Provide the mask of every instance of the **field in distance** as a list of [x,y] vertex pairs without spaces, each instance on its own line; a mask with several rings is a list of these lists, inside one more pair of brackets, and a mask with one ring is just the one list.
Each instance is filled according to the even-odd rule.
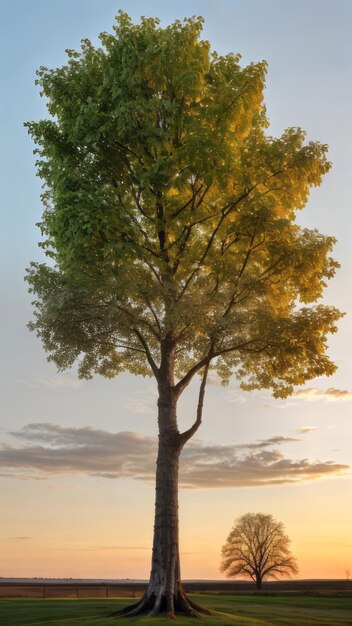
[[[214,595],[193,595],[196,601],[218,612],[216,616],[202,617],[201,624],[211,626],[352,626],[352,599],[336,597],[331,598],[319,597],[234,596]],[[77,626],[78,618],[86,626],[121,626],[145,624],[169,625],[170,621],[165,617],[153,618],[126,618],[117,620],[109,617],[111,613],[131,603],[131,599],[85,600],[56,599],[48,600],[18,599],[0,600],[0,623],[9,626]],[[179,616],[176,623],[182,626],[194,626],[196,622],[193,618]]]

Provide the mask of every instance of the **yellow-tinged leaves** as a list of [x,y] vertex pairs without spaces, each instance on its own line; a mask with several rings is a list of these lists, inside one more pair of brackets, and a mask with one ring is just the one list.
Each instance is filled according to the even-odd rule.
[[304,130],[289,127],[278,139],[268,135],[263,96],[267,66],[264,61],[241,67],[239,55],[218,56],[201,37],[202,18],[190,18],[162,28],[158,19],[144,18],[134,25],[128,15],[120,11],[113,34],[101,34],[101,49],[84,39],[79,53],[68,49],[68,64],[58,69],[39,68],[38,81],[53,119],[26,124],[38,148],[38,173],[44,181],[42,231],[46,253],[55,261],[55,268],[32,265],[27,278],[36,297],[37,318],[33,324],[51,357],[61,369],[81,359],[80,376],[90,376],[95,372],[111,377],[126,369],[137,374],[150,374],[151,357],[159,365],[163,342],[171,334],[177,343],[175,369],[179,377],[205,358],[214,343],[213,364],[225,382],[235,370],[248,388],[270,387],[277,396],[290,393],[293,387],[316,375],[333,373],[334,367],[325,354],[327,333],[335,331],[340,312],[328,307],[301,308],[319,298],[338,265],[330,256],[335,239],[299,227],[295,222],[296,212],[306,205],[312,186],[318,186],[329,167],[326,145],[307,141]]

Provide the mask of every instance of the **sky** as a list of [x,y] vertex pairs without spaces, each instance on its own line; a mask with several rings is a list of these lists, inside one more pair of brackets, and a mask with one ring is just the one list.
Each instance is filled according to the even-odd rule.
[[[332,378],[315,379],[286,400],[274,400],[268,392],[241,392],[234,377],[226,389],[213,377],[207,390],[202,428],[181,455],[180,513],[182,574],[184,578],[223,578],[219,570],[221,548],[236,518],[247,512],[270,513],[284,523],[303,578],[345,578],[345,570],[352,568],[351,421],[352,392],[351,325],[351,211],[349,178],[352,167],[350,105],[352,98],[351,44],[352,4],[349,0],[196,0],[165,2],[157,0],[0,0],[1,143],[0,150],[1,265],[0,486],[2,511],[0,519],[0,576],[34,577],[148,578],[152,537],[156,438],[156,391],[154,381],[124,374],[113,380],[78,381],[74,371],[59,373],[48,361],[39,340],[25,327],[33,312],[23,277],[30,260],[42,260],[36,223],[41,219],[40,182],[35,175],[33,147],[22,122],[48,117],[34,81],[38,66],[58,67],[65,62],[65,48],[79,48],[81,38],[89,38],[96,44],[99,32],[110,31],[119,8],[127,11],[136,22],[141,15],[160,17],[163,25],[187,16],[202,15],[205,19],[203,35],[219,53],[241,52],[244,64],[266,58],[269,66],[265,98],[272,135],[280,135],[287,126],[300,126],[307,131],[309,139],[327,142],[333,167],[319,188],[313,191],[298,223],[338,238],[334,254],[342,266],[325,293],[324,301],[346,312],[337,334],[329,340],[329,354],[339,368]],[[195,388],[191,385],[179,407],[180,427],[190,426],[195,410]]]

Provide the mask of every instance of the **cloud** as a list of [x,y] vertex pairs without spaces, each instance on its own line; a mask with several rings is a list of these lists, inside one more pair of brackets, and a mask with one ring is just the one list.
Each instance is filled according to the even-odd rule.
[[29,536],[13,536],[15,537],[11,537],[11,539],[16,540],[30,540],[33,538]]
[[[62,474],[79,474],[112,479],[131,478],[154,484],[157,439],[132,432],[113,433],[89,427],[79,428],[64,427],[50,423],[32,423],[13,433],[9,433],[22,443],[17,447],[4,443],[0,444],[0,471],[2,476],[21,478],[40,479]],[[182,452],[180,479],[180,484],[186,488],[238,487],[259,486],[292,483],[329,476],[335,476],[351,468],[331,461],[293,460],[288,458],[277,448],[284,444],[299,441],[294,438],[278,436],[250,443],[234,445],[206,444],[199,441],[190,442]]]
[[231,404],[243,404],[247,401],[243,394],[237,390],[229,390],[225,396],[225,400]]
[[280,402],[276,399],[271,399],[271,401],[269,402],[264,403],[260,404],[260,408],[263,409],[267,409],[274,410],[272,409],[281,410],[285,410],[292,406],[294,406],[294,402],[290,402],[289,400],[285,400],[284,402]]
[[287,400],[285,402],[281,403],[280,403],[277,401],[272,402],[274,403],[267,405],[271,408],[269,409],[275,408],[273,409],[285,410],[294,405],[294,403]]
[[150,402],[141,398],[134,398],[125,403],[123,409],[129,412],[142,415],[147,414],[156,413],[156,406],[152,407]]
[[66,377],[48,377],[46,378],[39,378],[32,381],[28,381],[23,379],[18,379],[17,382],[31,389],[45,388],[50,389],[60,389],[65,388],[78,389],[82,385],[82,381],[77,379]]
[[77,548],[74,550],[83,551],[102,551],[123,550],[130,550],[134,551],[135,550],[139,551],[144,550],[150,550],[150,547],[138,546],[97,546],[99,547]]
[[338,389],[332,387],[325,390],[326,391],[315,388],[311,388],[307,387],[296,391],[292,396],[293,398],[304,399],[312,401],[324,399],[328,401],[344,401],[352,399],[352,391]]
[[208,373],[207,382],[210,385],[222,387],[220,376],[215,372],[211,372],[209,375]]
[[157,400],[157,395],[155,389],[150,387],[143,393],[138,393],[132,398],[127,401],[124,406],[124,410],[129,411],[135,414],[156,414]]
[[295,431],[299,434],[305,434],[312,431],[317,430],[317,427],[309,426],[304,426],[299,428]]
[[[26,426],[20,430],[10,433],[15,437],[24,441],[25,445],[18,448],[5,444],[0,445],[0,470],[4,468],[26,474],[30,469],[41,475],[47,475],[65,473],[78,473],[103,476],[108,478],[127,477],[131,476],[137,478],[142,471],[142,477],[154,476],[156,444],[155,438],[147,437],[131,432],[112,433],[105,431],[88,427],[80,428],[63,427],[50,423],[34,423]],[[27,445],[34,441],[37,445]]]
[[264,440],[260,440],[249,444],[242,444],[235,446],[238,449],[257,449],[266,448],[273,445],[281,445],[287,443],[301,441],[297,438],[286,437],[282,436],[276,436]]
[[[135,551],[146,551],[150,552],[150,547],[144,546],[99,546],[95,547],[78,548],[80,547],[72,548],[61,548],[60,551],[65,550],[74,551],[85,552],[108,551],[112,551],[116,550],[118,551],[122,550]],[[181,552],[181,556],[195,555],[202,554],[201,552]]]

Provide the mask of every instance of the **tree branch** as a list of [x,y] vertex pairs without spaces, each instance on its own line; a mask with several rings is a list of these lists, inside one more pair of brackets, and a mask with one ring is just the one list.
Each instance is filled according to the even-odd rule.
[[159,338],[161,341],[161,337],[162,331],[160,323],[156,313],[150,301],[146,299],[146,303],[153,316],[154,319],[159,332]]
[[199,188],[195,190],[195,185],[197,181],[195,183],[191,185],[192,187],[192,195],[190,199],[185,203],[171,214],[171,217],[174,218],[176,217],[191,204],[194,206],[195,198],[197,197],[198,193],[200,193],[203,188],[203,184],[201,184]]
[[236,206],[244,199],[248,196],[253,187],[249,187],[251,188],[245,190],[236,200],[227,204],[221,211],[221,217],[209,238],[209,239],[201,257],[196,266],[187,279],[184,286],[181,291],[179,299],[181,299],[188,287],[191,282],[196,274],[202,266],[211,248],[216,235],[220,228],[224,220],[231,211]]
[[244,261],[235,281],[235,288],[233,294],[227,307],[222,317],[226,317],[229,312],[234,304],[236,297],[236,291],[240,280],[244,272],[250,257],[252,251],[256,233],[256,229],[257,225],[255,224],[254,230],[251,237],[250,243],[245,255]]
[[223,354],[238,350],[243,348],[255,342],[259,339],[253,339],[242,343],[213,352],[211,356],[208,355],[202,359],[191,368],[187,373],[175,386],[175,391],[178,396],[182,395],[181,394],[191,381],[194,375],[201,369],[209,363],[214,358]]
[[124,307],[121,306],[116,303],[114,303],[117,309],[121,311],[126,314],[134,320],[134,322],[145,325],[150,331],[155,338],[159,341],[160,341],[160,337],[158,333],[154,328],[153,325],[146,320],[135,315],[130,311]]
[[214,348],[215,341],[216,340],[212,339],[210,345],[208,355],[209,359],[204,368],[203,376],[201,382],[199,392],[197,408],[196,419],[192,426],[187,430],[180,434],[181,445],[183,445],[193,436],[200,426],[202,421],[202,415],[204,399],[206,385],[207,379],[211,356]]
[[143,346],[149,363],[152,370],[157,381],[159,382],[160,376],[159,368],[157,366],[153,358],[147,343],[144,338],[142,334],[140,333],[138,329],[134,328],[133,331],[136,335]]

